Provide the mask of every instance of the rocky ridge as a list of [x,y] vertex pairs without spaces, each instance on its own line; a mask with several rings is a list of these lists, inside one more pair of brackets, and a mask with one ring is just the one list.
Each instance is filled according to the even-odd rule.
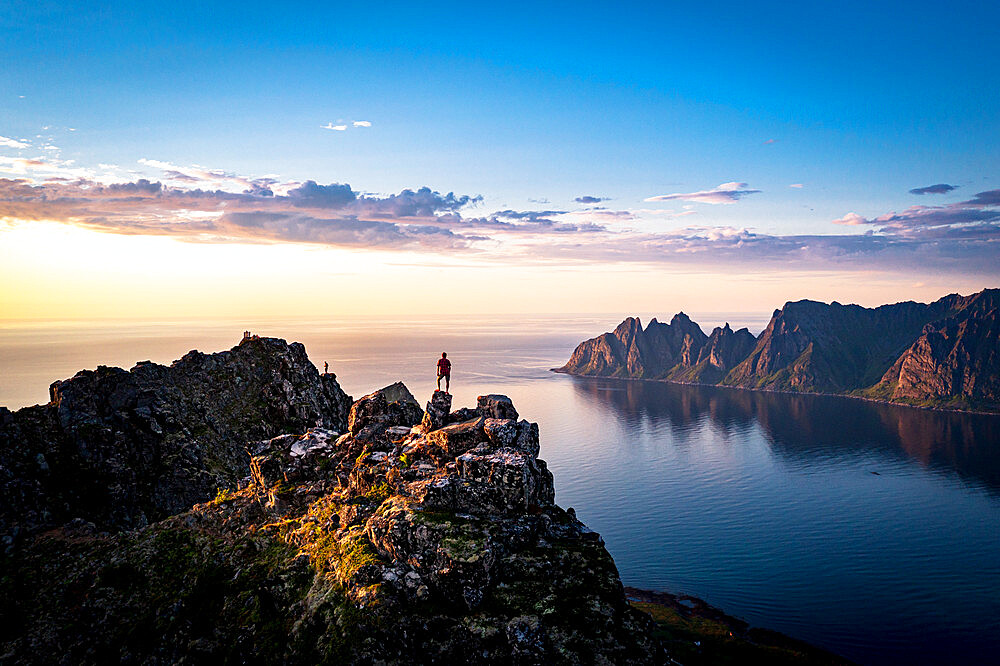
[[[554,503],[553,477],[539,456],[538,426],[523,419],[506,396],[482,395],[475,407],[452,410],[451,396],[437,391],[423,410],[403,384],[395,384],[355,400],[345,417],[342,401],[312,402],[288,387],[291,360],[307,362],[298,347],[265,340],[215,360],[227,368],[245,353],[277,374],[280,399],[271,404],[284,427],[304,419],[318,422],[277,436],[257,422],[256,391],[248,394],[255,418],[235,419],[227,433],[264,433],[244,446],[244,478],[237,489],[222,488],[214,498],[137,529],[114,530],[134,523],[114,520],[105,497],[93,504],[73,504],[10,541],[0,557],[0,651],[5,663],[173,663],[223,660],[244,663],[575,663],[656,664],[667,660],[648,617],[628,605],[616,568],[600,537]],[[117,427],[142,407],[96,396],[88,417]],[[44,421],[62,402],[6,416],[6,431],[26,437],[33,417],[41,419],[47,434],[60,434]],[[196,462],[232,446],[216,427],[217,438],[198,440]],[[226,371],[198,404],[223,402],[235,383]],[[109,447],[92,447],[91,466],[99,468],[97,456],[126,465]],[[48,502],[53,506],[76,493],[73,476],[64,476],[65,489]],[[13,458],[21,440],[9,437],[1,442],[4,461]],[[173,389],[190,384],[159,367],[156,371]],[[76,451],[103,430],[76,431]],[[130,396],[135,382],[116,372],[112,381]],[[14,507],[6,510],[7,525],[26,522]],[[186,367],[179,375],[201,374],[206,358],[198,357],[199,369]],[[164,424],[162,401],[149,413]],[[175,415],[184,401],[167,402]],[[57,515],[73,517],[58,526]]]
[[734,332],[728,325],[715,328],[708,337],[685,313],[676,314],[667,325],[652,319],[644,329],[639,319],[634,317],[627,318],[611,333],[606,333],[578,345],[569,361],[554,371],[570,374],[624,378],[653,379],[698,383],[715,383],[748,355],[756,340],[746,327]]
[[230,350],[209,355],[194,350],[168,366],[142,361],[130,370],[101,366],[50,385],[50,403],[12,412],[0,406],[0,537],[9,542],[19,535],[62,524],[78,517],[106,531],[140,527],[212,498],[221,488],[233,488],[246,471],[249,460],[246,442],[319,426],[343,431],[351,402],[332,374],[320,374],[309,360],[302,345],[271,338],[250,338]]
[[997,405],[1000,401],[1000,315],[997,309],[971,314],[967,309],[959,311],[957,315],[925,326],[920,336],[895,362],[876,385],[867,391],[869,396],[886,398],[894,401],[960,407],[966,404],[979,405]]
[[708,337],[682,312],[667,325],[652,320],[644,330],[637,318],[627,318],[615,331],[581,343],[566,364],[554,371],[577,375],[661,380],[782,391],[846,394],[925,406],[1000,411],[1000,354],[998,350],[1000,290],[988,289],[970,296],[950,295],[929,304],[906,302],[872,308],[810,301],[789,302],[774,313],[767,327],[756,340],[746,329],[717,328]]

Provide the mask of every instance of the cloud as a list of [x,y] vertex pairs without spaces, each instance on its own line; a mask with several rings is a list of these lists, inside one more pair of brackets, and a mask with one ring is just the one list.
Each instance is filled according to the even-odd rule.
[[322,218],[299,214],[254,212],[225,214],[212,224],[212,231],[229,237],[318,244],[342,247],[390,249],[411,249],[415,247],[437,250],[469,247],[469,240],[447,229],[432,225],[404,225],[392,222],[361,220],[354,217]]
[[146,179],[140,179],[134,182],[109,184],[106,188],[108,192],[115,193],[141,194],[148,195],[156,195],[163,191],[163,185],[159,182],[152,182]]
[[789,185],[789,188],[801,189],[805,186],[801,183],[794,183]]
[[508,234],[534,236],[549,234],[561,235],[578,232],[587,233],[608,231],[605,226],[586,219],[579,221],[552,219],[558,217],[584,216],[588,219],[606,211],[581,211],[573,212],[549,210],[539,211],[524,211],[504,210],[495,212],[488,217],[467,220],[463,223],[484,229],[501,230]]
[[356,201],[358,196],[353,190],[350,185],[334,183],[329,185],[319,185],[315,181],[309,180],[301,185],[288,191],[287,195],[292,205],[298,207],[340,209]]
[[764,145],[768,145],[776,143],[778,141],[775,139],[768,139],[768,140],[763,141]]
[[870,224],[869,220],[851,211],[841,218],[832,221],[833,224],[844,225],[852,225],[850,226]]
[[576,197],[574,200],[575,202],[583,204],[595,204],[603,201],[607,201],[609,199],[606,197],[599,197],[587,195]]
[[426,187],[385,196],[362,195],[346,184],[321,185],[309,180],[278,195],[261,185],[241,192],[170,186],[144,179],[107,185],[85,179],[50,181],[36,184],[25,179],[0,179],[0,218],[25,221],[50,220],[99,231],[127,235],[162,235],[202,242],[297,242],[356,248],[446,250],[460,247],[472,249],[473,244],[488,237],[468,233],[458,210],[482,198],[438,193]]
[[9,148],[20,149],[25,149],[30,147],[29,143],[11,138],[0,136],[0,146]]
[[929,270],[940,268],[943,264],[991,275],[1000,274],[1000,196],[1000,189],[978,192],[971,200],[939,206],[912,206],[900,212],[889,212],[869,219],[852,212],[833,222],[837,224],[874,227],[863,236],[855,236],[847,238],[866,238],[871,240],[851,240],[854,243],[886,248],[886,253],[899,258],[904,251],[912,266],[920,268],[920,262],[925,262],[923,268]]
[[524,220],[537,221],[543,218],[548,218],[565,214],[567,211],[550,210],[536,211],[522,211],[505,210],[492,213],[494,217],[519,220]]
[[274,184],[275,180],[268,178],[249,178],[219,169],[213,169],[197,165],[185,166],[180,166],[161,160],[142,158],[137,161],[141,164],[161,170],[164,176],[169,180],[193,184],[199,184],[212,187],[217,187],[229,184],[250,190]]
[[326,123],[328,124],[320,128],[331,130],[338,131],[346,131],[348,125],[344,124],[334,125],[331,123]]
[[721,184],[713,189],[689,193],[678,193],[649,197],[643,201],[650,202],[676,200],[691,201],[710,204],[733,204],[746,195],[760,192],[760,190],[748,189],[748,184],[740,182],[730,182]]
[[[686,216],[696,215],[699,213],[694,210],[684,210],[681,212],[669,209],[633,209],[629,211],[634,217],[647,217],[651,216],[659,218],[674,219]],[[690,208],[688,205],[683,208]]]
[[869,219],[852,212],[837,220],[833,220],[833,224],[850,225],[867,225],[880,227],[879,232],[900,235],[919,233],[926,233],[930,229],[937,229],[940,233],[944,227],[954,232],[960,229],[967,231],[994,226],[1000,221],[1000,189],[979,192],[971,200],[940,206],[912,206],[901,212],[891,212]]
[[916,188],[909,190],[909,193],[917,195],[934,194],[945,194],[958,188],[959,187],[948,184],[942,183],[924,187]]
[[976,194],[973,199],[954,205],[977,208],[986,207],[995,207],[1000,206],[1000,189],[981,192]]
[[165,177],[170,180],[192,183],[198,183],[202,181],[202,179],[197,177],[192,176],[177,170],[170,169],[162,171]]
[[689,227],[660,233],[603,236],[596,242],[587,244],[547,242],[543,249],[553,261],[574,262],[617,262],[659,264],[692,264],[734,271],[755,269],[816,271],[825,270],[897,271],[926,273],[938,271],[1000,276],[1000,268],[996,261],[1000,232],[996,227],[972,234],[942,238],[917,238],[875,234],[833,235],[777,235],[761,234],[745,228],[719,227]]
[[[0,216],[8,226],[45,220],[118,235],[159,235],[194,242],[233,243],[305,243],[344,248],[426,253],[462,251],[476,253],[476,262],[499,261],[511,265],[534,263],[581,265],[596,262],[697,265],[737,272],[745,270],[879,270],[916,272],[951,271],[1000,277],[1000,189],[981,192],[960,204],[915,207],[870,218],[851,212],[835,222],[854,228],[830,235],[773,235],[742,227],[694,225],[662,230],[673,219],[691,220],[695,212],[658,209],[502,210],[476,217],[465,215],[483,197],[439,192],[423,186],[390,194],[364,193],[346,183],[280,182],[273,178],[253,178],[203,168],[163,169],[165,181],[139,177],[125,182],[107,182],[44,171],[44,181],[32,181],[33,168],[51,169],[46,160],[36,160],[41,166],[24,167],[26,174],[0,179]],[[722,192],[749,191],[744,184],[715,189]],[[22,158],[0,158],[0,168],[12,168],[13,161]],[[651,222],[644,229],[628,228],[635,220]],[[221,187],[213,187],[207,178],[217,179]],[[157,168],[177,165],[156,161]]]
[[628,210],[611,210],[604,208],[593,208],[583,210],[570,212],[565,215],[567,217],[586,219],[598,219],[611,221],[616,220],[631,220],[635,218],[638,211]]
[[360,121],[355,121],[352,123],[354,127],[363,127],[367,128],[372,126],[372,123],[370,121],[362,120]]
[[37,178],[54,179],[58,178],[67,179],[86,179],[103,180],[103,177],[93,170],[88,168],[75,166],[74,160],[62,160],[51,157],[42,157],[28,158],[0,156],[0,173],[29,176]]

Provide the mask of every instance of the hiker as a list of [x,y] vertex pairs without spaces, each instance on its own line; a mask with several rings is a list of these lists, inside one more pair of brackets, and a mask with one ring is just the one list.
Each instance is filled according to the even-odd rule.
[[447,358],[447,352],[442,352],[441,357],[437,362],[437,390],[440,391],[441,379],[445,378],[445,393],[448,393],[450,388],[450,381],[451,363]]
[[328,366],[329,368],[328,362],[324,361],[324,374],[328,374]]

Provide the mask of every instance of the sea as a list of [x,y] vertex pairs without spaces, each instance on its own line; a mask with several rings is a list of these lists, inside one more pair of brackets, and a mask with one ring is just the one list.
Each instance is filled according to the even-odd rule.
[[[556,501],[602,535],[626,585],[698,597],[754,625],[786,633],[862,664],[997,664],[1000,640],[1000,416],[952,413],[881,404],[841,397],[794,395],[650,382],[579,378],[550,372],[567,360],[578,342],[616,327],[622,315],[577,315],[258,319],[235,321],[58,321],[0,323],[0,404],[12,409],[48,401],[48,384],[99,364],[131,367],[141,359],[167,364],[190,350],[217,351],[235,346],[244,330],[303,343],[317,368],[327,361],[344,389],[356,398],[400,379],[423,404],[434,389],[436,360],[444,350],[452,361],[454,406],[474,406],[478,394],[501,393],[510,396],[522,417],[540,423],[541,453],[555,476]],[[726,321],[759,334],[769,314],[690,313],[707,330]]]

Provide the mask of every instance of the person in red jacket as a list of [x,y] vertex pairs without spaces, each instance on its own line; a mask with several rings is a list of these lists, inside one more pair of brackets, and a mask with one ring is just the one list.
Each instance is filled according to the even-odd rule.
[[447,352],[442,352],[441,357],[437,362],[437,390],[440,390],[441,380],[445,378],[445,393],[448,393],[450,388],[450,381],[451,363],[447,358]]

